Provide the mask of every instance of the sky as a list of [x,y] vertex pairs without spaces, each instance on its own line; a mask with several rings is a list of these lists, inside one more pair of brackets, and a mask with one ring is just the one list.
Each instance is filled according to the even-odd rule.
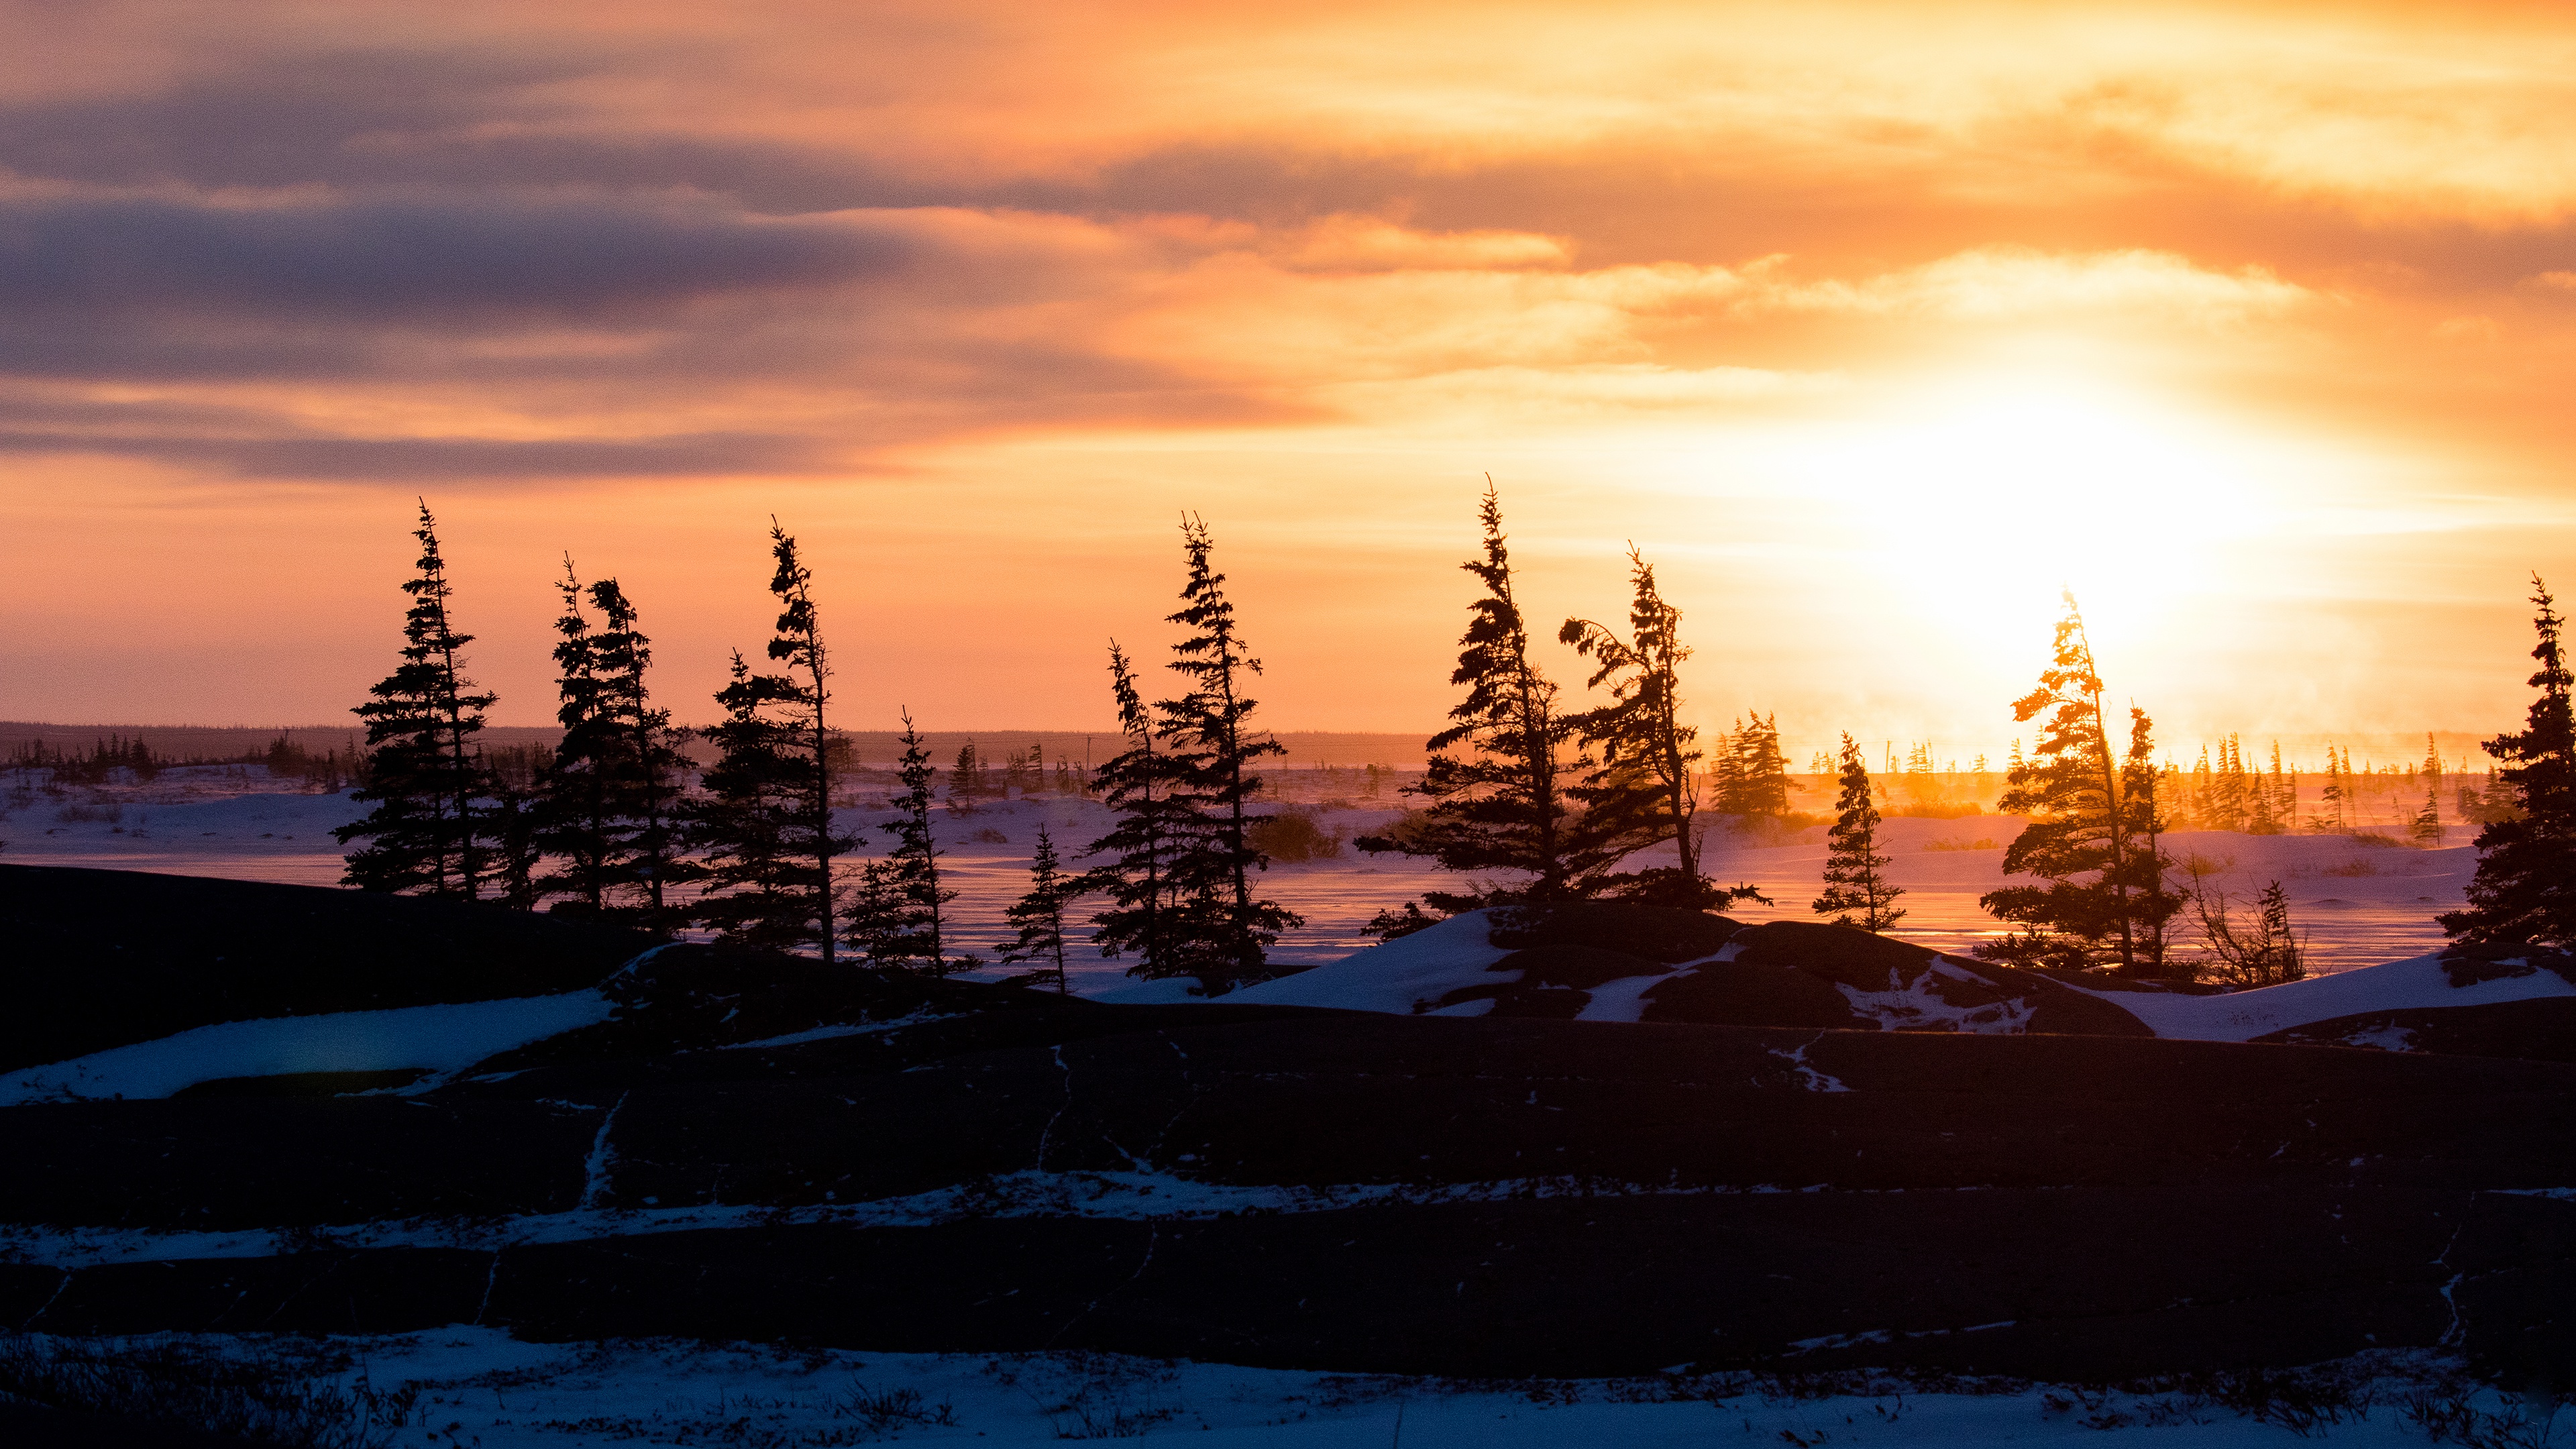
[[2362,736],[2511,727],[2527,698],[2530,573],[2576,582],[2576,14],[2549,6],[930,4],[164,4],[0,2],[0,646],[0,717],[98,723],[314,723],[338,719],[394,661],[418,499],[433,507],[496,723],[547,722],[556,577],[618,577],[657,641],[661,696],[684,719],[708,719],[729,650],[765,640],[771,517],[809,554],[849,727],[1107,727],[1106,643],[1154,656],[1172,639],[1184,509],[1211,526],[1276,729],[1425,730],[1449,708],[1478,494],[1493,479],[1532,619],[1623,618],[1631,543],[1684,612],[1690,704],[1706,724],[1773,712],[1796,755],[1844,730],[1964,757],[2005,747],[2066,587],[2081,600],[2112,696],[2147,707],[2176,754],[2217,733]]

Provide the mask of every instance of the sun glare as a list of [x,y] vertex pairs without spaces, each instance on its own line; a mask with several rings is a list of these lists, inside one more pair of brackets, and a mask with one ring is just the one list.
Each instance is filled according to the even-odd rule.
[[1930,388],[1872,415],[1841,424],[1774,460],[1892,575],[1938,580],[1912,596],[1913,603],[1963,636],[2026,654],[2035,607],[2046,608],[2061,584],[2074,589],[2091,614],[2120,618],[2132,636],[2154,634],[2158,619],[2211,578],[2219,551],[2273,530],[2278,511],[2270,445],[2234,435],[2225,425],[2113,390],[2042,380],[2005,379]]

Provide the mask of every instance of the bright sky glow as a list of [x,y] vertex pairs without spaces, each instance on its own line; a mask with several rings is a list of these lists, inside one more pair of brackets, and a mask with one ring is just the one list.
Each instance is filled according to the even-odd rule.
[[335,720],[392,657],[416,495],[439,508],[481,677],[510,723],[549,717],[551,584],[565,550],[639,599],[681,717],[703,717],[729,649],[763,637],[766,518],[775,511],[813,555],[852,725],[1091,727],[1107,721],[1101,647],[1161,642],[1184,507],[1213,524],[1281,727],[1423,730],[1447,708],[1476,490],[1500,482],[1535,614],[1616,616],[1627,543],[1654,557],[1698,647],[1692,690],[1706,722],[1775,709],[1793,743],[1856,734],[2000,748],[2065,584],[2083,599],[2115,691],[2153,709],[2179,752],[2204,735],[2493,730],[2519,712],[2529,570],[2574,579],[2576,416],[2565,405],[2576,346],[2576,19],[2532,6],[1210,6],[482,4],[186,9],[0,4],[0,611],[0,716],[102,722]]

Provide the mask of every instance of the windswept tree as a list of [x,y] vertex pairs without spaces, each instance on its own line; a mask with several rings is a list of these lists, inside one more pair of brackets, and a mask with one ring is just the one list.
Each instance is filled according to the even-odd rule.
[[1283,747],[1250,723],[1257,703],[1243,691],[1262,666],[1245,649],[1222,575],[1212,567],[1212,537],[1203,522],[1192,516],[1181,525],[1188,569],[1180,609],[1166,620],[1192,631],[1173,645],[1170,667],[1192,685],[1180,698],[1159,702],[1160,727],[1178,774],[1173,801],[1188,805],[1189,816],[1168,868],[1174,894],[1165,938],[1166,964],[1200,979],[1209,995],[1267,979],[1266,951],[1282,932],[1303,925],[1303,919],[1275,902],[1254,897],[1249,876],[1269,863],[1248,838],[1249,806],[1263,782],[1250,768],[1264,756],[1285,754]]
[[952,958],[948,953],[946,908],[958,893],[942,885],[933,825],[935,767],[907,709],[902,716],[904,749],[896,770],[902,790],[891,802],[899,815],[884,828],[893,835],[893,847],[886,856],[863,867],[858,894],[850,915],[849,940],[876,965],[941,975],[973,965],[971,958]]
[[1619,895],[1666,905],[1702,909],[1726,898],[1702,877],[1694,832],[1698,801],[1695,767],[1703,756],[1696,746],[1697,730],[1681,721],[1678,668],[1693,652],[1678,641],[1680,611],[1661,598],[1652,566],[1630,545],[1632,597],[1628,638],[1595,621],[1568,618],[1558,637],[1596,665],[1586,687],[1610,686],[1611,702],[1570,718],[1579,739],[1601,746],[1601,783],[1584,790],[1586,824],[1595,832],[1615,834],[1617,846],[1636,850],[1671,841],[1677,853],[1677,867],[1658,867],[1620,877],[1609,887]]
[[2445,838],[2440,813],[2440,795],[2442,783],[2442,764],[2433,735],[2427,732],[2427,756],[2421,772],[2425,787],[2424,803],[2411,822],[2410,836],[2420,845],[2437,848]]
[[421,893],[466,899],[479,898],[488,868],[487,780],[472,742],[496,696],[478,692],[463,675],[462,649],[473,637],[455,631],[449,613],[451,593],[430,510],[422,501],[415,536],[422,549],[415,576],[401,586],[410,599],[400,664],[352,711],[367,723],[367,780],[353,798],[374,805],[366,816],[333,832],[344,846],[357,839],[368,843],[347,853],[344,883],[366,891]]
[[569,897],[584,913],[596,916],[605,912],[610,881],[610,858],[617,848],[617,786],[629,740],[612,717],[599,671],[595,640],[582,605],[582,589],[568,553],[564,579],[557,585],[565,610],[556,622],[559,702],[557,716],[562,732],[550,763],[537,780],[531,832],[536,849],[561,863],[561,868],[532,881],[533,894]]
[[[1516,599],[1498,495],[1490,480],[1479,506],[1483,553],[1460,566],[1483,585],[1483,593],[1468,605],[1471,617],[1450,683],[1466,688],[1465,698],[1449,712],[1450,725],[1430,738],[1424,780],[1404,789],[1429,803],[1402,831],[1358,838],[1361,850],[1427,857],[1468,879],[1468,890],[1425,892],[1422,899],[1440,912],[1454,913],[1521,901],[1548,903],[1570,898],[1582,863],[1573,857],[1565,755],[1573,727],[1558,707],[1558,688],[1532,659],[1526,619]],[[1482,872],[1511,873],[1519,882],[1476,878]]]
[[668,711],[653,707],[646,677],[652,660],[650,639],[640,631],[638,613],[613,577],[590,585],[590,600],[601,612],[600,626],[589,634],[590,665],[598,686],[600,717],[619,739],[608,781],[615,835],[601,870],[608,886],[625,894],[627,902],[611,907],[611,916],[665,936],[681,925],[686,913],[670,892],[694,878],[695,867],[684,852],[678,817],[689,766],[681,747],[683,733],[672,728]]
[[1006,919],[1016,930],[1016,937],[1004,947],[999,959],[1005,963],[1032,963],[1040,980],[1050,977],[1060,994],[1069,994],[1064,917],[1068,906],[1089,888],[1085,875],[1065,873],[1045,825],[1039,825],[1028,892],[1005,910]]
[[1848,733],[1842,735],[1839,756],[1837,819],[1829,831],[1829,852],[1823,875],[1826,890],[1811,904],[1815,913],[1834,917],[1832,924],[1855,927],[1878,935],[1893,927],[1907,913],[1892,902],[1905,891],[1888,880],[1884,872],[1892,859],[1877,850],[1875,835],[1882,818],[1873,800],[1872,786],[1863,755]]
[[1184,973],[1171,969],[1165,947],[1172,892],[1170,865],[1173,850],[1191,825],[1191,807],[1182,794],[1182,766],[1170,752],[1160,749],[1151,712],[1141,695],[1132,665],[1114,639],[1109,646],[1114,700],[1127,748],[1096,768],[1096,782],[1115,823],[1109,831],[1089,844],[1088,856],[1109,858],[1088,873],[1089,883],[1107,896],[1107,907],[1092,917],[1095,944],[1106,957],[1135,956],[1129,974],[1151,977]]
[[[1985,909],[2023,931],[1976,949],[1990,959],[2079,968],[2111,963],[2125,975],[2155,969],[2162,924],[2180,904],[2160,887],[2162,861],[2151,839],[2155,817],[2150,765],[2141,752],[2151,747],[2144,713],[2133,711],[2133,736],[2126,763],[2108,738],[2100,681],[2079,609],[2070,591],[2054,637],[2051,665],[2042,672],[2039,687],[2013,705],[2017,722],[2046,717],[2035,751],[2009,769],[1999,810],[2031,819],[2006,850],[2003,871],[2040,876],[2047,886],[2007,886],[1980,897]],[[2123,790],[2124,764],[2133,788]]]
[[1792,810],[1786,759],[1780,749],[1776,716],[1749,711],[1743,722],[1722,737],[1714,772],[1716,787],[1715,812],[1742,820],[1785,816]]
[[2531,656],[2541,665],[2527,682],[2540,692],[2527,709],[2526,729],[2485,741],[2482,749],[2501,764],[2495,776],[2508,798],[2488,804],[2511,809],[2510,816],[2485,823],[2476,840],[2479,858],[2463,910],[2436,917],[2448,935],[2472,944],[2576,946],[2576,712],[2571,712],[2571,676],[2560,642],[2564,623],[2541,576],[2533,574],[2536,644]]
[[693,915],[731,939],[773,947],[818,946],[826,964],[836,959],[836,891],[832,862],[851,848],[855,838],[834,832],[830,815],[831,753],[825,718],[830,673],[810,590],[811,573],[801,563],[794,540],[774,520],[771,536],[776,567],[770,586],[782,605],[767,656],[788,666],[787,673],[753,673],[737,651],[729,684],[716,697],[726,716],[709,734],[721,756],[702,778],[710,798],[699,803],[693,835],[701,850],[708,889]]

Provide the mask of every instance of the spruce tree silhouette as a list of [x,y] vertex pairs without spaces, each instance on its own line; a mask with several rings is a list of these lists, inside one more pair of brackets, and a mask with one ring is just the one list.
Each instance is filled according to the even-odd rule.
[[1476,883],[1478,890],[1426,891],[1421,899],[1446,914],[1523,901],[1546,903],[1572,898],[1576,878],[1591,861],[1576,858],[1564,757],[1574,726],[1557,708],[1558,688],[1532,659],[1526,619],[1517,601],[1498,494],[1489,477],[1478,508],[1482,552],[1461,565],[1485,590],[1468,605],[1471,617],[1450,683],[1466,687],[1466,697],[1449,711],[1450,725],[1428,739],[1425,778],[1403,790],[1430,802],[1403,831],[1359,837],[1354,843],[1360,850],[1427,857],[1460,876],[1504,870],[1528,877],[1524,883]]
[[1089,845],[1087,855],[1112,857],[1087,873],[1087,885],[1107,895],[1108,906],[1092,917],[1095,943],[1105,957],[1136,956],[1128,974],[1150,978],[1188,973],[1168,959],[1164,930],[1171,908],[1170,856],[1193,822],[1181,763],[1169,752],[1158,749],[1154,720],[1140,692],[1131,662],[1113,639],[1109,651],[1113,694],[1127,748],[1097,767],[1094,777],[1115,825]]
[[1601,778],[1572,792],[1583,802],[1585,828],[1608,837],[1606,845],[1623,855],[1670,840],[1677,853],[1677,865],[1617,876],[1602,883],[1611,893],[1657,904],[1689,908],[1710,908],[1733,897],[1703,879],[1693,827],[1698,807],[1695,767],[1702,757],[1695,728],[1682,723],[1678,668],[1693,652],[1679,641],[1680,612],[1661,598],[1653,570],[1632,543],[1630,635],[1626,638],[1596,621],[1568,618],[1558,638],[1597,663],[1586,688],[1611,687],[1612,702],[1570,717],[1578,739],[1601,746]]
[[1181,523],[1188,574],[1181,595],[1184,606],[1165,620],[1193,631],[1173,645],[1170,667],[1193,685],[1182,697],[1159,702],[1160,730],[1179,775],[1168,799],[1189,809],[1168,868],[1174,894],[1164,933],[1166,963],[1200,979],[1209,995],[1270,978],[1265,951],[1283,931],[1303,925],[1303,919],[1275,902],[1253,897],[1249,875],[1269,862],[1247,839],[1248,808],[1263,782],[1249,767],[1264,756],[1284,754],[1284,747],[1249,723],[1258,704],[1243,689],[1262,667],[1244,648],[1223,576],[1212,568],[1213,539],[1202,520],[1190,515]]
[[899,813],[887,829],[895,843],[886,856],[863,867],[858,893],[850,914],[849,938],[875,965],[920,971],[937,977],[976,964],[971,957],[952,958],[948,953],[946,907],[958,894],[941,883],[933,821],[935,767],[907,709],[903,712],[903,751],[896,770],[903,790],[890,802]]
[[2525,729],[2485,741],[2482,749],[2502,765],[2495,773],[2499,787],[2515,810],[2484,825],[2476,840],[2479,858],[2463,910],[2436,917],[2447,934],[2467,944],[2576,946],[2576,716],[2571,716],[2571,676],[2561,647],[2562,619],[2542,578],[2533,574],[2536,644],[2531,655],[2541,665],[2527,682],[2540,692],[2528,707]]
[[471,744],[496,696],[478,692],[462,675],[461,651],[473,638],[455,631],[449,613],[451,594],[430,508],[422,500],[415,535],[421,546],[416,575],[401,586],[410,599],[399,667],[370,689],[371,698],[352,710],[367,724],[367,780],[352,798],[374,805],[364,818],[333,830],[340,843],[369,842],[347,854],[343,883],[363,890],[423,893],[467,899],[479,898],[487,866],[486,778]]
[[1904,891],[1887,880],[1884,871],[1892,859],[1878,852],[1874,836],[1882,818],[1873,801],[1871,780],[1859,748],[1847,732],[1840,737],[1837,819],[1829,832],[1829,853],[1823,875],[1825,890],[1811,905],[1816,914],[1834,916],[1833,924],[1855,927],[1877,935],[1891,929],[1907,912],[1892,904]]
[[1064,926],[1065,909],[1089,888],[1084,875],[1064,873],[1046,825],[1040,824],[1032,863],[1030,888],[1018,901],[1006,908],[1005,916],[1018,933],[998,957],[1003,963],[1036,963],[1040,978],[1051,976],[1059,994],[1069,994]]

